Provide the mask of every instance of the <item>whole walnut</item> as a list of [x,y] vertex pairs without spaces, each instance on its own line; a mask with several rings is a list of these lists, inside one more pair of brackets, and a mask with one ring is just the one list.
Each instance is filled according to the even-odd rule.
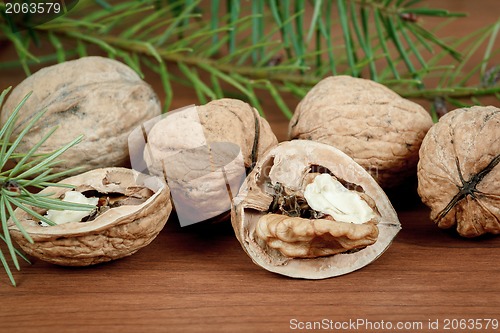
[[247,103],[233,99],[219,99],[202,106],[191,106],[175,112],[169,112],[166,117],[151,125],[144,151],[144,159],[150,174],[165,177],[170,187],[176,211],[182,225],[187,225],[215,218],[219,219],[230,211],[232,199],[236,194],[247,173],[265,151],[277,144],[277,140],[267,121],[259,115],[257,111]]
[[21,110],[13,136],[17,136],[26,124],[34,115],[42,110],[47,109],[43,117],[22,140],[18,148],[18,153],[26,153],[45,136],[48,131],[54,127],[59,127],[39,149],[40,153],[52,152],[79,135],[84,134],[83,141],[64,154],[62,163],[54,168],[54,173],[76,167],[81,167],[80,172],[102,167],[121,166],[130,165],[127,144],[127,136],[139,124],[145,120],[162,114],[160,104],[154,91],[129,67],[117,61],[101,57],[85,57],[77,60],[69,61],[41,69],[20,83],[11,93],[2,109],[1,122],[4,123],[17,104],[30,92],[33,92]]
[[475,106],[470,108],[457,109],[446,114],[430,130],[423,141],[420,151],[420,160],[418,164],[418,192],[424,203],[431,208],[430,218],[441,228],[450,228],[455,227],[460,235],[466,237],[474,237],[487,233],[500,234],[500,109],[492,106],[483,107]]
[[325,78],[313,87],[298,105],[289,125],[289,139],[307,139],[329,144],[341,150],[350,156],[370,173],[382,187],[386,188],[398,185],[408,176],[415,173],[418,160],[418,152],[421,142],[432,123],[429,113],[419,105],[403,98],[388,88],[374,81],[346,76],[335,76]]
[[308,140],[294,140],[281,143],[262,156],[253,170],[247,177],[238,195],[234,198],[231,220],[236,235],[243,249],[256,264],[269,271],[296,278],[319,279],[332,277],[348,273],[366,266],[380,256],[389,246],[400,229],[398,217],[386,195],[373,178],[359,165],[344,153],[332,146]]
[[[97,200],[96,208],[73,219],[75,211],[49,211],[31,207],[39,214],[57,223],[57,225],[49,226],[20,208],[16,209],[8,222],[10,234],[26,253],[45,261],[64,266],[85,266],[109,261],[131,255],[152,242],[165,225],[172,209],[169,189],[162,179],[141,174],[133,170],[125,168],[104,168],[90,171],[64,179],[60,183],[74,185],[74,189],[63,187],[47,187],[39,193],[65,200],[71,193]],[[13,218],[21,224],[33,242],[28,241]],[[55,219],[57,213],[64,217]]]

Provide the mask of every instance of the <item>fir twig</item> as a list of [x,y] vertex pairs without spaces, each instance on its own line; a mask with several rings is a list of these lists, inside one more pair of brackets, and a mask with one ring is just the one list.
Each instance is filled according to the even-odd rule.
[[[83,137],[78,137],[59,149],[49,153],[38,153],[37,151],[56,129],[49,130],[47,134],[26,153],[14,153],[19,145],[23,141],[30,130],[43,116],[45,111],[38,112],[14,137],[14,128],[25,103],[31,95],[29,93],[14,109],[0,130],[0,239],[5,243],[12,262],[18,271],[20,267],[17,256],[29,262],[21,252],[15,248],[9,232],[9,223],[14,224],[30,243],[34,242],[14,214],[14,208],[19,208],[38,219],[54,226],[54,223],[42,215],[36,212],[33,207],[58,210],[87,210],[93,206],[64,202],[57,198],[53,198],[37,193],[31,193],[28,188],[33,187],[42,189],[48,186],[59,186],[70,187],[69,185],[54,183],[52,181],[76,170],[72,169],[57,173],[52,173],[52,167],[60,163],[57,159],[68,149],[79,143]],[[12,284],[16,284],[10,267],[6,257],[0,248],[0,260]],[[7,88],[0,95],[0,109],[4,100],[11,88]],[[15,162],[14,167],[10,168],[10,162]],[[4,113],[10,110],[3,110]]]
[[[498,22],[477,32],[474,44],[467,44],[460,39],[439,37],[439,30],[428,29],[419,23],[424,16],[442,17],[446,20],[465,16],[445,9],[423,7],[420,1],[339,0],[335,1],[286,1],[264,0],[252,1],[252,6],[241,6],[239,1],[227,0],[224,12],[220,16],[222,1],[213,1],[208,4],[199,0],[185,1],[129,0],[118,3],[86,0],[64,16],[34,28],[32,33],[12,34],[5,23],[0,22],[0,36],[10,40],[19,54],[19,60],[0,66],[21,66],[27,74],[35,61],[44,62],[63,61],[78,56],[93,54],[96,47],[109,56],[123,61],[142,75],[142,66],[149,67],[160,76],[165,95],[164,109],[168,110],[175,92],[172,88],[172,81],[182,82],[193,89],[202,103],[211,99],[232,95],[228,90],[237,91],[243,99],[256,102],[259,98],[258,89],[271,89],[273,100],[288,118],[291,114],[282,107],[285,92],[301,97],[324,76],[342,74],[365,77],[389,85],[404,97],[429,98],[440,96],[446,99],[472,100],[484,96],[498,96],[497,80],[490,80],[487,87],[477,87],[473,80],[480,81],[495,69],[490,60],[497,54]],[[464,76],[463,67],[484,45],[486,49],[482,63]],[[41,54],[32,42],[35,34],[42,43],[50,43],[54,50],[53,54]],[[436,75],[440,75],[442,79],[439,85],[431,83]],[[168,71],[176,65],[181,71]],[[380,59],[384,59],[387,66],[381,66]],[[450,67],[442,70],[445,63]]]

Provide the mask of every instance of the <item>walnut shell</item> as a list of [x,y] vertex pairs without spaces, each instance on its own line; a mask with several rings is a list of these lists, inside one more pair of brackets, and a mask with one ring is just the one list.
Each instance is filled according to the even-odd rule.
[[265,151],[277,144],[277,140],[267,121],[259,116],[258,112],[247,103],[233,99],[219,99],[202,106],[193,106],[171,113],[154,125],[149,132],[144,156],[149,172],[158,176],[165,176],[171,190],[175,208],[182,225],[187,225],[210,219],[230,211],[232,197],[236,195],[241,184],[246,176],[246,172]]
[[84,134],[83,141],[64,154],[62,163],[54,168],[54,173],[76,167],[83,167],[78,172],[90,170],[97,168],[129,165],[129,157],[127,145],[127,137],[134,127],[146,120],[162,114],[160,104],[155,92],[129,67],[117,61],[101,57],[85,57],[77,60],[69,61],[41,69],[20,83],[11,93],[2,109],[1,122],[4,123],[14,108],[29,92],[33,92],[19,113],[19,118],[12,136],[16,137],[33,115],[47,108],[47,111],[41,120],[34,126],[19,145],[18,152],[25,153],[43,138],[46,133],[55,126],[59,127],[55,132],[39,149],[40,153],[52,152],[79,135]]
[[492,106],[482,107],[476,107],[457,109],[446,114],[430,130],[423,141],[420,151],[420,160],[418,164],[418,192],[423,202],[431,208],[430,218],[441,228],[450,228],[455,226],[459,234],[465,237],[474,237],[487,233],[500,234],[500,109]]
[[[96,191],[102,194],[122,194],[133,199],[141,197],[141,191],[145,190],[153,194],[144,198],[140,203],[128,202],[117,207],[111,208],[99,215],[94,220],[87,222],[74,221],[54,226],[41,226],[35,218],[18,208],[13,213],[34,241],[33,245],[27,241],[13,221],[9,220],[9,230],[12,236],[25,252],[35,257],[55,264],[67,266],[85,266],[117,259],[131,255],[148,244],[156,237],[167,221],[172,208],[169,188],[160,178],[143,175],[133,170],[124,168],[105,168],[91,171],[65,179],[61,183],[75,185],[78,192],[91,191]],[[48,187],[39,193],[51,194],[55,197],[62,197],[70,188]],[[47,210],[38,210],[41,215],[45,214]]]
[[385,188],[396,186],[408,176],[415,173],[418,160],[418,151],[425,134],[432,125],[432,120],[428,112],[419,105],[403,98],[388,88],[374,81],[346,76],[334,76],[325,78],[313,87],[298,105],[289,125],[289,138],[314,140],[334,146],[347,154],[372,174],[379,184]]
[[[387,249],[400,228],[398,217],[384,192],[372,177],[360,166],[344,153],[334,147],[317,142],[305,140],[295,140],[288,142],[284,142],[273,148],[261,157],[253,171],[247,177],[237,197],[234,198],[231,221],[236,235],[244,250],[256,264],[272,272],[296,278],[319,279],[332,277],[348,273],[361,268],[375,260]],[[311,217],[298,227],[291,225],[300,222],[301,217],[283,219],[288,225],[281,226],[282,232],[276,229],[279,225],[271,225],[279,218],[271,211],[275,200],[269,188],[279,185],[285,187],[284,193],[288,196],[295,194],[300,195],[310,181],[310,176],[317,174],[328,173],[356,192],[366,200],[377,214],[377,218],[361,224],[339,222],[338,228],[333,222],[330,226],[327,220]],[[262,219],[268,220],[270,224],[268,228],[271,235],[281,233],[282,237],[274,239],[287,243],[287,251],[277,251],[278,246],[262,240],[258,235],[261,231],[255,229],[262,228]],[[300,246],[311,243],[311,249],[305,250],[303,256],[297,257],[298,248],[292,249],[296,245]],[[317,245],[328,240],[331,247],[320,249]],[[343,246],[342,242],[347,242],[349,247],[354,244],[353,251],[345,251],[350,248]],[[293,256],[285,255],[291,248]],[[362,240],[374,240],[363,245]],[[344,253],[338,253],[339,246],[343,248]],[[316,243],[316,236],[322,237]]]

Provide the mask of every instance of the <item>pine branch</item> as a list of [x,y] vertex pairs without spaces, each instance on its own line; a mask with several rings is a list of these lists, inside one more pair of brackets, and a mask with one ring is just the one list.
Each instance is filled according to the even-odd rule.
[[[15,248],[9,232],[9,219],[29,242],[34,242],[14,214],[14,208],[22,209],[34,217],[51,225],[55,225],[51,220],[35,211],[33,207],[45,209],[66,210],[87,210],[93,206],[64,202],[59,199],[47,197],[38,193],[32,193],[26,189],[32,187],[42,189],[48,186],[72,187],[68,185],[57,183],[52,183],[52,181],[75,171],[75,169],[68,170],[58,173],[52,173],[52,168],[61,161],[56,161],[64,152],[80,142],[82,137],[77,138],[55,151],[48,153],[36,153],[42,144],[53,134],[56,129],[49,130],[47,134],[26,153],[17,155],[15,151],[28,133],[44,115],[45,111],[35,114],[14,139],[12,137],[19,113],[30,96],[29,93],[15,108],[0,130],[0,238],[6,246],[15,269],[20,270],[18,256],[29,263],[29,261],[20,251]],[[0,260],[12,284],[16,285],[7,257],[0,248]],[[0,109],[10,89],[10,88],[3,91],[0,95]],[[9,162],[15,162],[14,167],[8,169]]]
[[[142,66],[149,67],[160,76],[165,92],[164,110],[168,110],[173,97],[172,81],[180,82],[193,89],[201,103],[237,93],[241,98],[260,106],[258,90],[264,89],[270,92],[277,106],[290,118],[291,112],[283,101],[286,93],[301,97],[324,76],[340,74],[367,77],[387,85],[405,97],[433,99],[439,97],[446,101],[478,99],[483,96],[496,96],[500,93],[495,75],[486,76],[496,64],[489,65],[497,51],[498,22],[475,33],[475,44],[466,43],[467,39],[438,38],[439,31],[428,30],[419,24],[421,17],[430,16],[449,18],[461,17],[463,14],[419,6],[421,1],[387,0],[355,0],[315,1],[311,7],[305,0],[289,1],[255,0],[249,8],[240,7],[239,1],[228,0],[225,15],[215,15],[221,11],[220,1],[213,1],[210,8],[204,8],[199,0],[183,1],[131,0],[118,3],[85,1],[67,15],[35,28],[31,34],[13,34],[0,22],[1,32],[15,45],[20,59],[5,65],[19,64],[29,74],[29,67],[36,61],[64,61],[75,56],[73,49],[76,44],[78,57],[96,52],[90,50],[96,47],[112,58],[120,59],[142,75]],[[480,65],[464,75],[463,67],[486,43],[486,51]],[[51,43],[55,54],[41,56],[31,42],[34,34],[44,43]],[[431,84],[433,78],[439,74],[442,78],[439,85]],[[178,66],[180,74],[174,74],[167,69],[171,66]],[[473,84],[473,80],[488,82],[488,86]],[[334,20],[331,14],[336,11],[340,20]],[[380,66],[379,59],[385,59],[386,67]],[[222,86],[231,88],[233,92],[221,90]],[[428,57],[429,50],[435,55]]]

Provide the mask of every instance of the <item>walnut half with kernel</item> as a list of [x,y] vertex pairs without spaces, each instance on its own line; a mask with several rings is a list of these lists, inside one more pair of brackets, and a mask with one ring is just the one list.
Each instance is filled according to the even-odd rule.
[[[73,185],[74,189],[63,187],[48,187],[40,192],[58,198],[67,199],[69,193],[77,192],[79,196],[97,198],[97,207],[86,216],[70,214],[61,220],[55,221],[58,225],[48,226],[18,207],[9,221],[9,231],[12,237],[26,253],[45,261],[64,266],[85,266],[109,261],[131,255],[152,242],[165,225],[172,209],[169,187],[162,179],[141,174],[133,170],[124,168],[103,168],[89,171],[79,175],[64,179],[61,183]],[[13,219],[20,223],[33,241],[32,244],[25,238]],[[38,214],[53,217],[56,212],[49,213],[45,210],[32,207]]]
[[307,140],[295,140],[281,143],[262,156],[255,168],[247,177],[237,197],[233,199],[232,223],[237,237],[245,251],[256,264],[272,272],[297,278],[320,279],[345,274],[363,267],[372,262],[386,250],[400,229],[398,218],[386,195],[374,179],[364,169],[348,156],[332,146]]

